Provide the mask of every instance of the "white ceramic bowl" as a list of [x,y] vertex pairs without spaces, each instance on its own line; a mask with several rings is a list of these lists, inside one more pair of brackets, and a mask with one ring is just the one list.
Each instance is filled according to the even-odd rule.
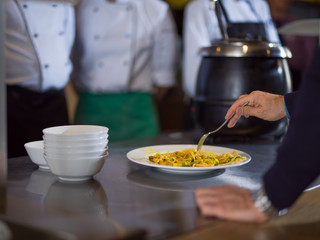
[[97,158],[56,158],[49,157],[45,155],[45,158],[49,165],[50,169],[53,174],[57,175],[60,180],[72,182],[77,181],[84,181],[90,179],[101,170],[105,162],[106,156],[101,157]]
[[48,147],[44,146],[44,153],[47,155],[51,155],[49,154],[56,155],[85,155],[86,157],[90,156],[95,157],[103,155],[107,152],[108,148],[108,146],[102,145],[101,148],[98,148],[94,150],[91,150],[91,148],[56,148]]
[[95,139],[87,140],[80,140],[82,139],[76,140],[67,140],[49,139],[44,136],[43,137],[45,146],[52,146],[50,145],[57,147],[76,147],[89,146],[103,144],[103,143],[106,144],[108,143],[108,137],[99,138]]
[[29,156],[32,161],[33,162],[38,165],[40,169],[45,170],[49,170],[49,167],[44,157],[44,152],[43,148],[44,145],[42,140],[38,140],[40,141],[34,141],[24,144],[24,146]]
[[88,145],[80,146],[82,145],[76,146],[77,145],[71,146],[67,145],[61,146],[63,145],[55,145],[51,144],[47,145],[44,143],[44,152],[48,152],[60,154],[61,153],[69,153],[67,152],[81,153],[97,151],[102,151],[106,148],[108,147],[108,142],[99,144],[92,145]]
[[43,129],[43,133],[47,138],[54,139],[58,139],[62,140],[63,139],[68,140],[77,139],[81,138],[82,139],[89,139],[103,137],[107,135],[109,130],[107,127],[92,125],[66,125],[64,126],[59,126]]
[[107,134],[106,134],[103,136],[92,138],[84,138],[80,137],[76,138],[67,138],[52,137],[44,135],[43,136],[43,140],[53,142],[61,142],[66,143],[73,142],[77,142],[82,143],[80,142],[87,143],[100,141],[107,140],[109,135]]
[[54,158],[65,159],[75,159],[92,158],[97,158],[101,157],[106,156],[108,155],[107,148],[106,148],[102,150],[104,151],[87,152],[81,153],[71,153],[73,152],[67,153],[63,153],[65,154],[59,153],[53,153],[46,151],[45,151],[44,155],[48,157]]
[[[73,161],[84,160],[88,160],[88,161],[103,157],[107,157],[108,156],[108,152],[104,153],[106,154],[96,157],[92,157],[80,155],[76,156],[68,155],[64,155],[60,154],[62,155],[55,157],[51,156],[53,155],[49,156],[45,153],[44,154],[44,158],[46,159],[48,157],[52,158],[56,160],[60,160]],[[49,163],[48,164],[49,166]]]

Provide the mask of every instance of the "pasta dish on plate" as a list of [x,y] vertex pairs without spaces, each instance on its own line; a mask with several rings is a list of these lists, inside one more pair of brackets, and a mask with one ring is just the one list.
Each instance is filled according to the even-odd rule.
[[245,158],[247,157],[239,155],[236,151],[219,154],[212,151],[198,151],[195,149],[187,149],[173,152],[161,153],[159,152],[148,156],[148,160],[156,164],[180,167],[208,167],[222,165],[232,164],[241,162],[247,159]]

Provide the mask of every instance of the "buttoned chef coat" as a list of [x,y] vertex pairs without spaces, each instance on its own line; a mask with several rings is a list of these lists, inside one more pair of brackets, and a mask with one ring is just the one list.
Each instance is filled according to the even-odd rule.
[[157,0],[118,0],[111,2],[104,0],[84,0],[77,6],[77,29],[79,44],[76,49],[77,58],[80,62],[74,82],[78,90],[93,93],[117,93],[134,91],[151,93],[154,85],[162,87],[169,87],[175,85],[175,78],[177,63],[177,39],[176,28],[167,3]]
[[[184,37],[183,42],[184,46],[183,65],[183,88],[187,96],[194,98],[196,91],[196,85],[198,70],[201,63],[201,57],[199,54],[199,50],[203,47],[211,46],[211,41],[222,38],[217,18],[214,11],[209,9],[209,0],[194,0],[188,4],[185,10],[184,25]],[[270,14],[268,3],[264,0],[221,0],[231,22],[261,22],[265,24],[265,28],[268,41],[280,43],[277,31]]]
[[43,1],[21,0],[6,0],[6,39],[5,43],[6,69],[6,81],[7,85],[18,85],[35,91],[42,92],[51,89],[63,89],[68,82],[72,67],[70,56],[75,34],[75,24],[74,7],[68,2]]

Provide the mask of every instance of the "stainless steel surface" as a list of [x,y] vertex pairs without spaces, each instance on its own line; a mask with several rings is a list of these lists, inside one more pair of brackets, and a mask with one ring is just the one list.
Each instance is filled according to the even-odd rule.
[[73,235],[68,233],[57,231],[53,231],[46,229],[42,229],[32,226],[29,225],[25,223],[22,224],[17,221],[13,221],[6,218],[7,217],[0,216],[0,221],[2,221],[6,226],[9,233],[7,234],[8,238],[1,238],[1,232],[0,235],[0,239],[3,240],[37,240],[39,239],[44,240],[77,240],[77,238]]
[[[203,174],[186,175],[165,173],[152,168],[130,162],[126,157],[127,152],[139,147],[163,144],[195,144],[194,135],[187,133],[177,133],[173,134],[163,135],[156,138],[115,143],[110,143],[109,155],[103,168],[91,181],[77,184],[63,183],[50,173],[41,171],[34,165],[28,157],[9,159],[9,172],[7,188],[7,205],[5,211],[7,218],[51,231],[63,231],[74,235],[79,239],[124,239],[130,232],[143,229],[147,232],[146,239],[166,239],[201,228],[202,226],[198,221],[198,210],[194,201],[194,190],[199,187],[227,184],[233,184],[254,190],[260,187],[262,174],[274,162],[278,142],[251,142],[232,144],[219,144],[223,146],[238,149],[248,153],[253,157],[250,163],[239,167],[224,169]],[[319,180],[312,185],[319,185]]]
[[201,48],[200,53],[201,56],[214,57],[257,57],[276,58],[274,57],[281,58],[291,58],[292,56],[291,52],[288,48],[284,46],[280,46],[279,44],[265,41],[248,40],[232,39],[228,39],[227,41],[223,40],[217,40],[212,42],[211,46]]

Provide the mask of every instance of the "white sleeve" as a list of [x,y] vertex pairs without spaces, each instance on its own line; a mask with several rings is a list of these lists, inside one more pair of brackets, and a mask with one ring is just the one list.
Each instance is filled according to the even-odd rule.
[[68,11],[67,15],[68,17],[68,22],[65,22],[66,28],[67,28],[66,31],[67,37],[66,35],[67,43],[67,47],[68,45],[69,49],[72,49],[73,45],[74,44],[76,27],[75,22],[75,10],[74,6],[70,4],[71,5],[67,7],[66,11]]
[[210,46],[210,38],[208,30],[208,24],[205,16],[206,12],[203,11],[203,7],[199,4],[192,4],[195,2],[191,2],[185,9],[183,39],[183,78],[183,87],[186,95],[190,97],[194,97],[196,92],[196,85],[198,70],[200,66],[201,62],[201,57],[199,54],[200,49],[206,46]]
[[167,12],[161,20],[155,31],[153,52],[152,57],[153,81],[156,86],[165,87],[170,87],[174,85],[176,81],[176,76],[178,64],[178,59],[179,55],[178,48],[178,38],[176,26],[172,15],[169,8],[167,8]]

